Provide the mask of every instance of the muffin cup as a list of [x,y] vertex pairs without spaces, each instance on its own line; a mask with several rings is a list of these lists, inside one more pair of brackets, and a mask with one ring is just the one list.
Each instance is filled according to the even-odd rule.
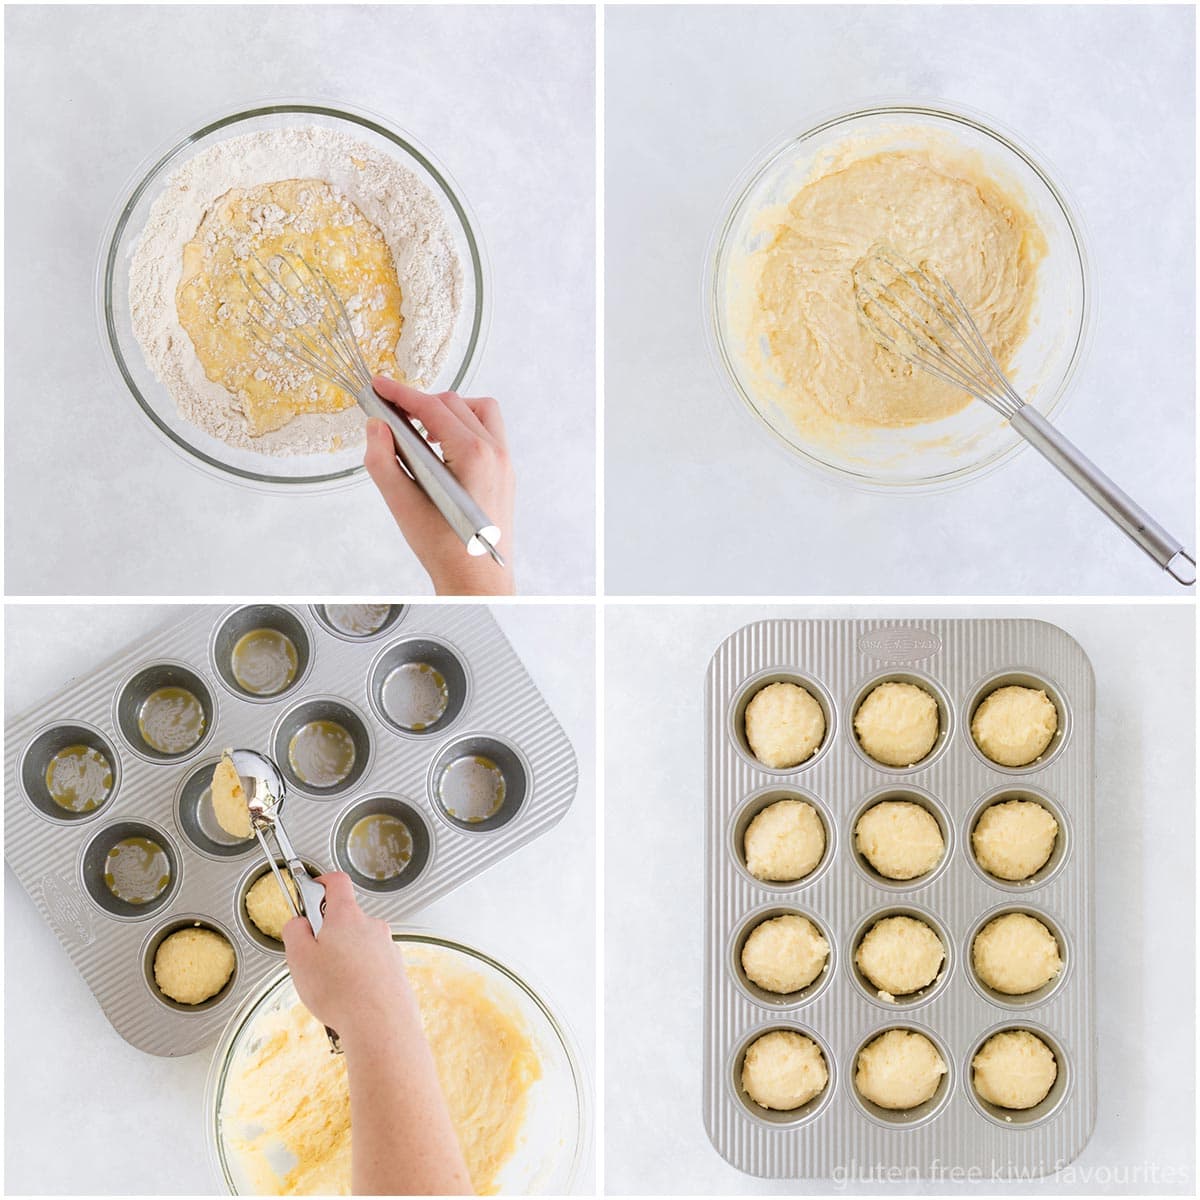
[[[312,644],[307,628],[297,612],[285,606],[270,604],[255,604],[232,610],[220,622],[214,630],[210,652],[212,665],[224,686],[236,697],[254,703],[277,703],[280,698],[302,686],[311,666]],[[234,649],[244,635],[260,628],[271,629],[287,637],[296,651],[297,663],[292,680],[274,693],[258,693],[245,688],[235,677],[232,660]]]
[[[826,806],[813,794],[794,787],[780,785],[759,790],[746,799],[735,812],[729,828],[729,849],[733,860],[746,880],[754,886],[776,894],[791,894],[818,881],[836,857],[836,825]],[[744,840],[747,830],[755,817],[766,808],[780,800],[796,800],[810,804],[817,814],[825,830],[825,851],[820,861],[808,875],[793,881],[778,881],[762,880],[750,873],[746,865]]]
[[[832,1102],[838,1084],[836,1063],[823,1039],[811,1028],[791,1021],[782,1020],[771,1022],[748,1032],[738,1043],[729,1061],[727,1077],[732,1094],[746,1117],[758,1124],[779,1129],[792,1129],[808,1124],[817,1118]],[[822,1092],[797,1109],[789,1110],[776,1110],[764,1108],[747,1095],[742,1085],[742,1072],[747,1051],[760,1037],[779,1030],[795,1032],[806,1036],[816,1044],[824,1060],[828,1075],[827,1083]]]
[[[813,768],[825,757],[837,734],[837,714],[833,699],[825,687],[812,677],[790,670],[774,669],[757,673],[746,681],[735,696],[729,712],[729,730],[735,744],[745,759],[755,770],[782,777]],[[772,768],[757,759],[750,747],[745,731],[745,713],[750,702],[759,692],[773,683],[790,683],[805,689],[818,703],[825,718],[825,732],[821,743],[807,760],[792,767]]]
[[[96,819],[111,806],[119,791],[121,763],[120,757],[108,738],[92,725],[76,721],[51,724],[38,731],[21,753],[18,775],[23,796],[41,816],[50,821],[67,825],[75,825]],[[108,762],[112,775],[112,784],[104,800],[91,810],[75,812],[60,805],[51,797],[46,781],[47,767],[56,754],[72,745],[85,745],[101,754]]]
[[[440,818],[453,828],[472,834],[485,834],[496,830],[517,819],[531,790],[532,774],[523,756],[512,744],[493,736],[484,734],[472,734],[457,739],[440,750],[431,765],[427,785],[434,810]],[[459,806],[454,802],[453,785],[453,772],[458,762],[479,757],[487,759],[497,767],[503,779],[504,794],[497,811],[488,816],[473,820],[458,816]]]
[[[1061,1040],[1044,1027],[1021,1019],[1015,1019],[1000,1023],[990,1028],[972,1042],[961,1066],[964,1090],[972,1105],[987,1121],[1001,1128],[1028,1130],[1047,1123],[1055,1118],[1068,1101],[1074,1089],[1074,1073],[1070,1059]],[[983,1100],[975,1090],[972,1064],[975,1057],[989,1039],[999,1031],[1028,1031],[1045,1043],[1055,1057],[1057,1069],[1056,1079],[1045,1098],[1036,1105],[1026,1110],[1007,1109]]]
[[[730,941],[730,964],[733,976],[747,997],[757,1004],[770,1010],[781,1011],[797,1009],[814,1000],[823,992],[835,975],[837,968],[837,941],[816,915],[791,906],[774,905],[755,910],[736,929]],[[742,952],[751,933],[764,922],[786,915],[806,917],[824,937],[829,946],[829,952],[823,969],[809,985],[791,993],[774,993],[753,982],[748,976],[742,964]]]
[[[989,769],[1017,777],[1032,775],[1053,764],[1071,734],[1071,710],[1062,690],[1044,674],[1023,670],[1013,670],[991,674],[972,687],[964,712],[965,736],[973,752]],[[1043,690],[1054,705],[1057,715],[1057,729],[1047,748],[1040,757],[1025,766],[1011,767],[1000,764],[986,756],[975,741],[972,730],[975,713],[984,700],[994,692],[1007,685]]]
[[[846,1063],[847,1092],[860,1112],[870,1121],[886,1129],[912,1130],[935,1120],[947,1108],[953,1093],[956,1073],[954,1059],[942,1037],[931,1028],[901,1021],[887,1024],[871,1031],[852,1052]],[[927,1038],[936,1048],[947,1068],[932,1098],[910,1109],[888,1109],[869,1100],[860,1093],[856,1084],[858,1058],[860,1053],[879,1037],[893,1029],[898,1029],[919,1034]]]

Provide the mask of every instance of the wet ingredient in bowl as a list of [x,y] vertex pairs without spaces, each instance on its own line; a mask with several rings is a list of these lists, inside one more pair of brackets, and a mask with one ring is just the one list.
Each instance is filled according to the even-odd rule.
[[165,754],[182,754],[194,746],[202,739],[206,726],[205,711],[196,696],[186,689],[178,686],[168,686],[151,693],[142,704],[138,714],[138,728],[145,742],[154,749]]
[[384,881],[398,876],[412,859],[413,841],[408,825],[390,813],[374,813],[363,817],[350,829],[347,840],[346,854],[354,868],[362,874],[377,881]]
[[152,839],[141,836],[130,836],[115,843],[107,854],[104,866],[104,881],[110,892],[120,900],[133,905],[147,904],[156,899],[167,889],[171,882],[170,861],[163,847]]
[[105,756],[91,746],[81,744],[64,747],[52,757],[46,767],[45,780],[48,793],[55,804],[68,811],[78,813],[94,811],[109,797],[113,784],[112,767]]
[[235,645],[231,657],[231,667],[234,678],[245,691],[262,696],[276,695],[286,689],[295,678],[298,665],[298,656],[295,646],[285,634],[272,628],[265,627],[246,632]]
[[301,781],[313,787],[331,787],[345,779],[353,769],[356,755],[353,737],[344,727],[334,721],[318,720],[303,725],[293,736],[289,743],[288,754],[291,767]]

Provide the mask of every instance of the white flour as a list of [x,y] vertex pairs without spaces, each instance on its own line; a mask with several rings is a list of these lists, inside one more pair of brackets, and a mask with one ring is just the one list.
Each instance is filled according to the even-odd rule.
[[279,430],[253,438],[235,395],[208,379],[176,312],[175,294],[181,276],[183,246],[193,238],[208,206],[231,188],[249,188],[288,179],[322,179],[347,198],[380,230],[392,252],[402,296],[403,328],[396,350],[397,369],[415,387],[430,384],[447,354],[462,300],[462,268],[436,199],[410,170],[370,145],[331,129],[311,127],[260,131],[219,142],[194,157],[168,178],[164,192],[155,200],[131,261],[130,299],[133,328],[150,368],[173,396],[181,416],[205,432],[233,446],[276,455],[313,453],[362,440],[365,417],[357,407],[330,414],[301,414]]

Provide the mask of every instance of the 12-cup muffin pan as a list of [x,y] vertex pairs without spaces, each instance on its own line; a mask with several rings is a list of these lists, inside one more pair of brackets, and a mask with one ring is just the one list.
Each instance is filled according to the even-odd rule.
[[[1090,662],[1077,643],[1054,625],[1030,620],[769,620],[744,627],[714,653],[706,683],[706,901],[703,1110],[708,1135],[721,1155],[744,1172],[771,1178],[889,1179],[880,1169],[920,1178],[949,1178],[948,1172],[979,1172],[984,1179],[1050,1174],[1080,1154],[1096,1122],[1096,1082],[1092,900],[1095,683]],[[1048,927],[1058,942],[1065,967],[1055,980],[1027,996],[1001,996],[976,979],[971,964],[972,939],[986,921],[1005,912],[1030,912]],[[884,681],[914,682],[936,697],[939,710],[939,736],[927,758],[907,769],[890,768],[868,758],[853,733],[854,711],[871,689]],[[949,1068],[933,1098],[911,1111],[885,1110],[859,1096],[854,1083],[857,1055],[873,1038],[893,1028],[919,1031],[931,1039]],[[1055,816],[1060,830],[1051,858],[1029,881],[1009,884],[985,873],[971,854],[971,832],[984,807],[1009,797],[1037,800]],[[939,978],[916,995],[884,1000],[854,966],[857,943],[878,919],[899,913],[918,917],[938,932],[947,953]],[[987,760],[970,737],[971,715],[987,694],[1008,683],[1043,688],[1058,710],[1058,732],[1043,756],[1025,768],[1005,768]],[[907,799],[929,810],[941,827],[946,851],[927,875],[905,882],[882,878],[855,849],[854,827],[863,810],[884,799]],[[827,718],[824,741],[808,761],[786,771],[767,768],[755,759],[745,739],[744,708],[760,688],[777,681],[797,682],[817,698]],[[826,854],[810,875],[794,883],[760,882],[745,867],[742,837],[756,812],[788,797],[813,804],[826,829]],[[747,1096],[740,1081],[746,1050],[758,1037],[775,1029],[803,1032],[819,1046],[830,1077],[824,1091],[796,1111],[767,1110]],[[782,997],[755,986],[741,969],[741,947],[756,924],[787,912],[807,916],[831,945],[826,969],[806,990]],[[1046,1098],[1031,1110],[1008,1110],[987,1103],[973,1091],[971,1059],[993,1032],[1030,1030],[1052,1049],[1059,1073]]]
[[[396,923],[552,827],[574,800],[578,766],[569,741],[491,615],[478,606],[392,605],[378,630],[356,638],[338,627],[324,608],[258,604],[226,609],[210,608],[159,630],[6,725],[5,855],[120,1034],[139,1049],[159,1055],[185,1055],[215,1040],[244,997],[283,961],[283,945],[262,934],[245,913],[244,894],[269,867],[257,839],[234,843],[220,830],[204,797],[223,749],[257,749],[277,761],[289,788],[279,814],[298,854],[313,871],[346,870],[367,913]],[[152,968],[157,947],[172,932],[198,923],[224,934],[236,951],[235,973],[220,994],[198,1005],[177,1004],[158,989]],[[180,755],[166,756],[143,741],[136,716],[142,700],[155,689],[183,685],[199,699],[207,721],[199,743]],[[286,633],[298,652],[294,679],[279,695],[258,697],[242,689],[231,668],[232,649],[242,634],[263,626]],[[332,788],[306,785],[289,766],[288,745],[296,728],[319,719],[334,719],[356,742],[351,774]],[[106,800],[90,812],[73,813],[56,805],[45,786],[46,765],[59,749],[80,743],[107,757],[114,777]],[[165,850],[170,878],[162,894],[147,904],[117,900],[103,880],[108,849],[128,836],[146,836]],[[399,816],[411,833],[411,854],[400,873],[382,881],[356,870],[345,843],[356,821],[375,812]],[[427,663],[446,681],[445,712],[418,730],[396,722],[384,702],[383,683],[404,663]],[[442,773],[456,762],[483,757],[505,778],[498,809],[474,821],[443,800]]]

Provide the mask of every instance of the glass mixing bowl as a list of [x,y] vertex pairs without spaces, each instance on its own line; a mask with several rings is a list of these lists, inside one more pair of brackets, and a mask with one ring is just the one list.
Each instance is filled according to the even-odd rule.
[[437,376],[427,385],[431,392],[458,390],[468,383],[482,349],[489,316],[490,281],[484,252],[473,216],[451,177],[415,139],[367,111],[300,101],[280,101],[219,116],[196,131],[174,140],[142,163],[124,189],[103,239],[96,281],[100,332],[119,374],[144,416],[188,462],[211,474],[262,489],[292,491],[326,490],[350,483],[362,475],[363,446],[356,445],[331,453],[275,457],[229,446],[181,418],[172,397],[149,368],[132,329],[129,294],[130,262],[151,208],[172,173],[186,161],[218,141],[270,128],[317,126],[344,132],[399,161],[422,181],[438,203],[462,265],[463,300],[454,334]]
[[1048,417],[1060,408],[1085,347],[1092,298],[1082,226],[1067,198],[1044,167],[1010,134],[1000,132],[991,121],[969,111],[907,103],[887,103],[833,116],[763,153],[737,180],[727,200],[706,257],[703,299],[710,350],[733,396],[793,459],[852,485],[871,490],[935,490],[962,482],[1000,464],[1025,444],[1003,419],[978,400],[942,421],[895,429],[850,429],[829,444],[806,438],[755,379],[768,359],[763,346],[737,334],[738,316],[749,302],[750,258],[771,241],[773,230],[759,218],[766,208],[787,204],[822,163],[851,144],[868,154],[927,146],[933,141],[976,156],[995,181],[1022,198],[1045,236],[1047,252],[1039,267],[1037,293],[1030,331],[1010,368],[1010,378],[1023,397]]
[[[542,998],[520,976],[482,952],[464,944],[426,933],[394,932],[393,939],[400,946],[413,946],[421,955],[446,956],[448,964],[480,974],[492,999],[518,1018],[535,1045],[543,1075],[529,1090],[525,1122],[516,1150],[499,1176],[500,1194],[564,1194],[574,1189],[590,1145],[590,1093],[585,1073],[571,1035]],[[206,1138],[214,1168],[228,1193],[235,1195],[256,1195],[226,1138],[224,1109],[226,1084],[238,1062],[257,1045],[256,1028],[263,1017],[299,1002],[290,975],[285,966],[263,982],[234,1015],[224,1033],[213,1058],[206,1089]]]

